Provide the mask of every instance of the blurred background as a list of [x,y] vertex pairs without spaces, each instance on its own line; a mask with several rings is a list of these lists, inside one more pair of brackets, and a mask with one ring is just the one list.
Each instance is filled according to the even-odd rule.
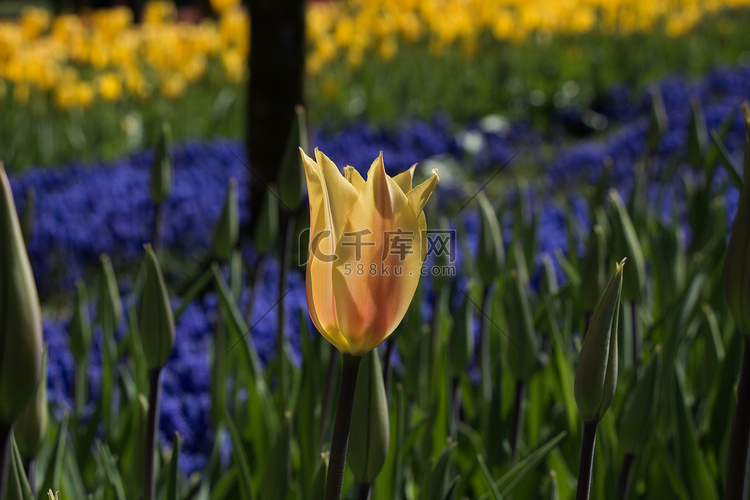
[[[437,167],[441,184],[426,209],[429,226],[456,229],[459,241],[453,277],[423,279],[412,308],[387,355],[408,402],[404,482],[392,481],[415,494],[450,438],[458,439],[453,472],[460,471],[459,493],[470,498],[490,495],[476,456],[486,456],[490,479],[506,474],[515,460],[548,442],[549,448],[525,464],[526,479],[506,483],[521,498],[573,498],[581,428],[571,389],[576,353],[585,324],[615,262],[628,255],[627,273],[638,269],[638,283],[623,309],[619,386],[598,442],[594,497],[613,498],[621,470],[634,476],[632,498],[719,498],[742,343],[727,310],[722,287],[724,252],[741,185],[745,132],[738,104],[750,98],[750,0],[299,0],[91,1],[27,2],[0,0],[0,157],[8,171],[42,304],[49,352],[48,390],[56,435],[66,436],[65,415],[74,414],[73,430],[86,438],[78,448],[81,473],[65,471],[68,491],[107,491],[102,464],[86,454],[101,433],[102,393],[114,393],[112,407],[139,412],[138,394],[148,391],[136,341],[143,243],[156,242],[177,318],[175,350],[165,369],[161,438],[167,450],[176,430],[185,439],[178,468],[184,475],[182,499],[223,486],[226,498],[238,498],[241,459],[227,437],[224,408],[230,407],[248,449],[256,450],[257,436],[275,438],[292,395],[277,383],[279,373],[293,373],[294,384],[330,381],[327,346],[307,320],[304,267],[304,244],[290,244],[308,224],[303,182],[294,153],[309,129],[308,152],[317,146],[341,167],[350,164],[363,173],[381,150],[390,175],[419,162],[415,182]],[[294,413],[294,439],[307,436],[303,458],[288,466],[294,492],[308,491],[326,433],[316,390],[301,391],[310,410]],[[74,402],[77,364],[68,349],[79,313],[72,302],[77,282],[93,292],[78,299],[94,320],[91,352],[86,352],[89,396]],[[212,246],[232,178],[236,179],[240,241],[230,263],[218,258]],[[215,338],[249,330],[264,375],[248,374],[215,352]],[[108,296],[100,284],[103,254],[110,256],[123,302],[123,319],[107,331],[98,315]],[[429,361],[450,352],[453,338],[480,338],[480,330],[491,336],[491,349],[467,349],[449,377]],[[522,342],[526,325],[537,339],[528,373],[514,373],[508,346]],[[504,265],[494,274],[479,269],[480,239],[494,229]],[[127,458],[134,423],[114,413],[108,447]],[[526,324],[513,324],[519,309],[505,299],[518,281],[530,303]],[[173,169],[173,181],[158,199],[148,188],[161,161]],[[512,444],[504,433],[525,410],[527,420]],[[634,401],[635,388],[652,386],[658,370],[660,392]],[[256,379],[274,390],[249,394],[241,382]],[[305,108],[300,137],[290,136],[299,103]],[[253,485],[263,481],[265,461],[253,461]],[[460,386],[454,425],[445,406]],[[48,463],[58,441],[48,432],[43,463]],[[479,379],[499,388],[490,399],[478,391]],[[453,318],[460,302],[468,318],[464,328]],[[251,398],[272,400],[264,417]],[[392,498],[393,489],[375,487],[375,498]],[[529,387],[513,401],[516,378]],[[388,487],[397,468],[389,457]],[[223,264],[211,279],[213,261]]]

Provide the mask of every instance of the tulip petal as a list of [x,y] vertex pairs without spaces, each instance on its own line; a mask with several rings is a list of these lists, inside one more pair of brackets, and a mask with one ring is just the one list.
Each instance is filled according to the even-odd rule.
[[344,169],[344,173],[346,180],[350,182],[357,191],[359,193],[365,185],[365,181],[360,174],[354,167],[350,166],[346,166]]
[[338,241],[343,227],[345,223],[347,214],[356,201],[359,195],[353,185],[348,182],[341,173],[336,165],[325,155],[316,148],[315,152],[318,166],[327,194],[327,201],[331,216],[333,237],[334,241]]
[[422,261],[422,241],[416,234],[420,229],[418,219],[401,187],[385,173],[381,154],[370,169],[367,180],[356,203],[349,212],[341,239],[337,242],[336,253],[338,258],[333,269],[333,287],[340,330],[349,341],[351,354],[363,355],[378,345],[390,335],[404,316],[418,284]]
[[417,217],[418,221],[419,232],[421,245],[421,257],[423,262],[425,260],[428,248],[427,237],[426,218],[424,213],[422,210]]
[[409,202],[414,211],[415,215],[421,213],[423,209],[437,185],[439,181],[437,170],[433,169],[431,177],[408,192],[408,196]]
[[409,168],[409,169],[394,176],[393,179],[399,186],[405,194],[409,192],[412,188],[413,177],[417,165],[416,163]]
[[312,320],[319,332],[330,342],[340,350],[348,350],[348,342],[341,335],[336,314],[335,301],[332,288],[332,275],[334,252],[335,247],[332,232],[331,216],[327,200],[328,196],[317,164],[300,149],[302,155],[308,190],[310,209],[310,240],[308,248],[308,259],[306,273],[306,289],[308,308]]

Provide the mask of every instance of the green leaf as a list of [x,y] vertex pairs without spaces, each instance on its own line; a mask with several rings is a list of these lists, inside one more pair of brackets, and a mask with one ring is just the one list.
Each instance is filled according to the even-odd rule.
[[252,478],[248,460],[241,437],[233,420],[227,411],[225,417],[225,421],[231,437],[233,454],[239,468],[241,482],[244,488],[244,490],[251,500],[254,499],[252,483]]
[[11,462],[7,472],[10,484],[7,491],[8,495],[7,500],[33,500],[33,494],[24,468],[23,461],[14,436],[11,436]]
[[181,451],[183,441],[178,432],[174,432],[174,437],[173,448],[168,473],[167,472],[166,500],[178,500],[179,497],[178,492],[179,468],[179,458]]
[[113,487],[117,500],[126,500],[126,497],[123,483],[115,460],[110,451],[109,447],[97,439],[96,444],[98,458],[103,469],[108,482]]
[[449,490],[449,481],[448,481],[453,451],[456,447],[456,442],[450,440],[425,478],[423,485],[422,491],[420,491],[420,499],[425,500],[443,498]]
[[742,173],[742,168],[734,159],[726,147],[722,139],[716,131],[711,131],[710,135],[714,143],[720,159],[724,162],[725,168],[733,185],[738,189],[742,188],[743,181],[741,171]]
[[[510,494],[521,479],[529,472],[549,453],[556,447],[565,436],[567,432],[562,432],[527,456],[499,478],[495,483],[502,496],[506,496]],[[489,493],[485,493],[479,500],[488,499]]]
[[278,435],[271,451],[269,459],[262,465],[265,467],[261,481],[260,494],[260,498],[277,498],[282,499],[286,497],[292,475],[292,466],[290,457],[291,443],[291,423],[292,417],[290,413],[287,413],[284,418],[284,422],[281,431]]
[[209,266],[189,287],[183,296],[179,306],[174,313],[174,319],[175,323],[178,323],[180,317],[186,308],[206,287],[210,283],[213,276],[213,270]]
[[696,435],[696,430],[686,404],[684,391],[677,375],[674,379],[673,406],[676,443],[680,443],[677,460],[683,464],[683,474],[687,481],[692,498],[698,498],[708,500],[719,499],[715,486],[715,482],[710,473]]
[[252,339],[248,337],[251,332],[250,328],[243,318],[238,305],[228,285],[224,279],[217,264],[213,263],[211,268],[218,295],[222,306],[226,308],[228,318],[231,331],[235,332],[235,337],[232,341],[231,347],[238,349],[242,356],[243,360],[249,367],[252,372],[251,374],[259,383],[263,375],[260,360],[253,344]]
[[238,466],[232,466],[224,473],[220,477],[211,489],[211,493],[210,500],[222,500],[226,499],[235,485],[238,478]]
[[499,491],[491,474],[482,456],[478,454],[476,458],[480,466],[480,468],[484,476],[489,487],[489,492],[494,500],[501,500],[501,496]]

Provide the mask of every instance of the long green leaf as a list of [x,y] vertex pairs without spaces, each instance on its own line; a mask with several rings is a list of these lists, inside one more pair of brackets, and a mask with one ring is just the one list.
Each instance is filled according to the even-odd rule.
[[[557,446],[567,433],[562,432],[556,436],[520,461],[513,467],[496,481],[496,485],[502,496],[509,495],[518,481],[534,468],[545,456]],[[485,493],[479,500],[488,498],[489,493]]]
[[183,440],[178,432],[174,432],[174,443],[167,477],[166,496],[166,500],[178,500],[179,496],[178,497],[179,461],[179,457],[181,452]]
[[489,487],[488,494],[489,492],[494,500],[501,500],[501,495],[493,478],[490,471],[481,455],[477,455],[477,461]]
[[252,484],[252,477],[247,456],[245,452],[244,445],[238,430],[231,416],[227,411],[225,419],[231,437],[232,445],[232,450],[239,467],[240,479],[243,486],[250,499],[254,499]]

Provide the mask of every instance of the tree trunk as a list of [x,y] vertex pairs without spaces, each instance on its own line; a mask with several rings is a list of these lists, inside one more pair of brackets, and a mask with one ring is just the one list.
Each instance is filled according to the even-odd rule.
[[277,172],[282,160],[292,120],[296,119],[295,106],[303,103],[303,93],[305,50],[305,0],[248,0],[251,20],[249,75],[248,115],[246,143],[248,150],[248,165],[251,170],[250,193],[251,235],[260,211],[267,187],[276,183]]

